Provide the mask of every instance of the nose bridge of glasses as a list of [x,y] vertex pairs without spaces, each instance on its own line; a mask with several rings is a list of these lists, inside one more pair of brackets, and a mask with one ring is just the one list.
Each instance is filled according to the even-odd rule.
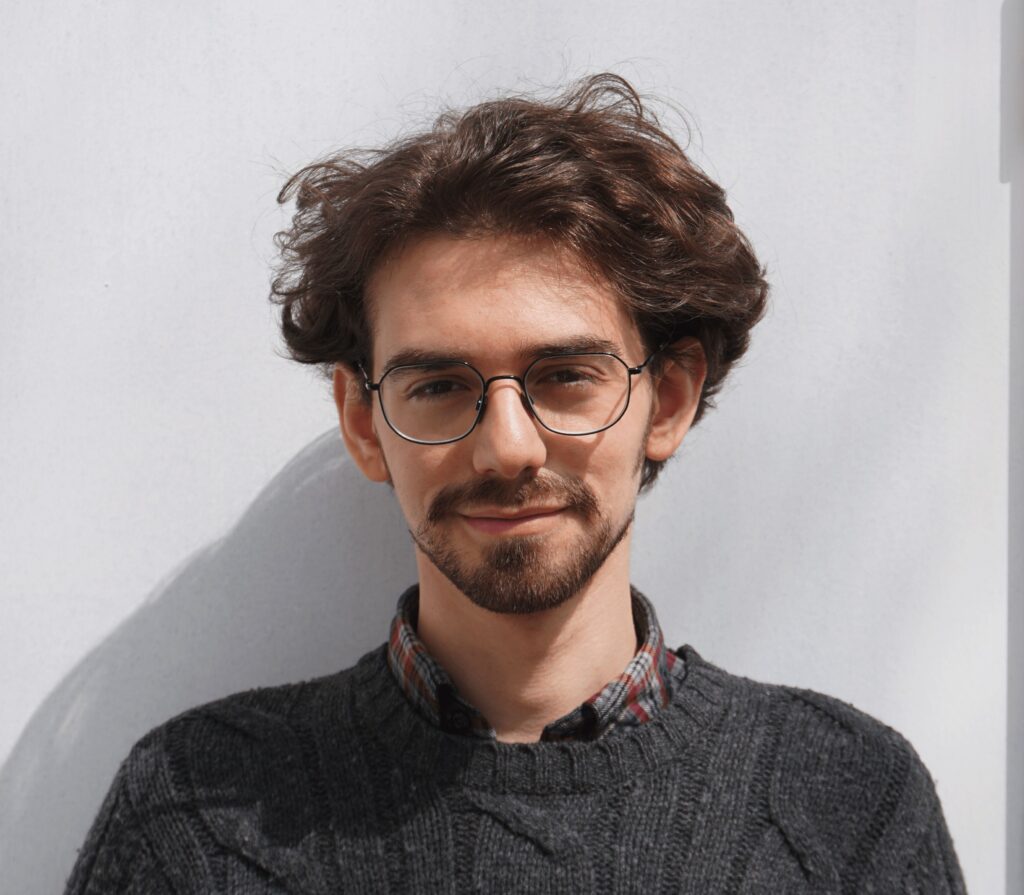
[[511,380],[515,382],[519,385],[521,391],[525,391],[525,385],[523,377],[507,374],[503,375],[494,376],[484,380],[483,385],[483,395],[486,396],[492,383],[503,380]]
[[492,383],[508,380],[515,382],[518,386],[519,397],[525,409],[533,416],[532,402],[526,389],[523,377],[507,374],[490,377],[483,381],[483,386],[480,397],[477,403],[477,409],[481,414],[486,406],[488,397]]

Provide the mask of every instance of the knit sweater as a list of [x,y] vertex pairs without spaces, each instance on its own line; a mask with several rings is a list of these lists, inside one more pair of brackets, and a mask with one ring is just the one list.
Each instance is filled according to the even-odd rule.
[[139,741],[118,773],[68,883],[69,894],[297,893],[628,892],[735,893],[963,893],[965,885],[932,781],[912,746],[901,735],[849,705],[811,691],[760,683],[727,673],[685,646],[676,651],[686,665],[671,701],[644,725],[618,727],[597,741],[512,744],[448,734],[424,720],[405,699],[387,664],[383,645],[343,672],[314,681],[244,693],[186,712]]

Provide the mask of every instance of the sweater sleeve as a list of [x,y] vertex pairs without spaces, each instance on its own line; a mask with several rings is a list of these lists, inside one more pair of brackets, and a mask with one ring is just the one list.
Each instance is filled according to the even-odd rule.
[[813,691],[785,688],[792,700],[773,777],[771,811],[807,869],[820,873],[836,890],[882,895],[964,895],[966,888],[933,778],[911,743],[896,731],[849,704]]
[[966,887],[955,849],[945,820],[941,803],[932,776],[912,745],[895,731],[887,730],[906,762],[906,772],[899,784],[899,799],[889,814],[885,828],[880,831],[863,885],[867,892],[896,892],[902,895],[966,895]]
[[918,848],[911,857],[901,888],[903,895],[965,895],[966,887],[956,853],[941,810],[936,803],[936,810]]
[[65,895],[169,895],[173,891],[157,860],[153,849],[131,803],[127,781],[129,764],[127,760],[117,774],[81,849],[65,890]]

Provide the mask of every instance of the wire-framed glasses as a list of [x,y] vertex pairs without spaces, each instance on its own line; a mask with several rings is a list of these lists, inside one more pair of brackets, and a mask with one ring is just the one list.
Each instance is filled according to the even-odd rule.
[[579,436],[594,434],[609,428],[620,420],[628,408],[633,377],[642,373],[657,354],[657,350],[639,365],[632,367],[614,354],[600,352],[544,355],[532,361],[521,376],[503,375],[486,378],[468,362],[457,360],[397,365],[386,370],[377,382],[372,382],[363,370],[365,389],[376,392],[384,418],[394,432],[410,442],[432,445],[450,443],[469,436],[486,411],[488,390],[495,381],[512,380],[519,384],[522,404],[542,427],[556,434]]

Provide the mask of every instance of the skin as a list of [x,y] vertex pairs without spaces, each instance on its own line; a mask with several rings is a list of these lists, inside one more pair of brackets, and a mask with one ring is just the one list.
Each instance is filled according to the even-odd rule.
[[[415,546],[420,588],[418,636],[451,677],[461,694],[487,717],[502,742],[537,742],[545,725],[575,708],[622,672],[637,650],[630,600],[629,551],[642,457],[664,461],[680,446],[696,411],[705,374],[699,345],[688,370],[671,362],[656,380],[648,373],[634,377],[630,407],[616,426],[595,435],[571,437],[548,432],[527,412],[515,381],[494,382],[482,420],[468,437],[452,444],[423,446],[403,440],[388,427],[377,402],[364,401],[362,373],[339,363],[334,372],[334,392],[342,435],[353,460],[371,481],[390,482],[412,533],[423,530],[432,501],[443,488],[495,478],[511,488],[538,478],[561,483],[570,477],[582,480],[596,498],[601,517],[624,536],[582,588],[556,606],[528,612],[493,611],[478,605],[451,582],[419,546]],[[567,252],[511,238],[458,239],[431,234],[412,243],[374,272],[368,285],[374,363],[369,375],[376,382],[395,353],[412,348],[436,351],[471,362],[485,376],[521,374],[540,346],[593,337],[615,343],[619,357],[634,366],[646,359],[640,333],[609,285],[592,279]],[[541,560],[555,568],[563,556],[592,540],[592,520],[573,510],[559,508],[558,489],[531,507],[471,503],[439,522],[433,530],[466,568],[482,563],[497,539],[529,536]]]

